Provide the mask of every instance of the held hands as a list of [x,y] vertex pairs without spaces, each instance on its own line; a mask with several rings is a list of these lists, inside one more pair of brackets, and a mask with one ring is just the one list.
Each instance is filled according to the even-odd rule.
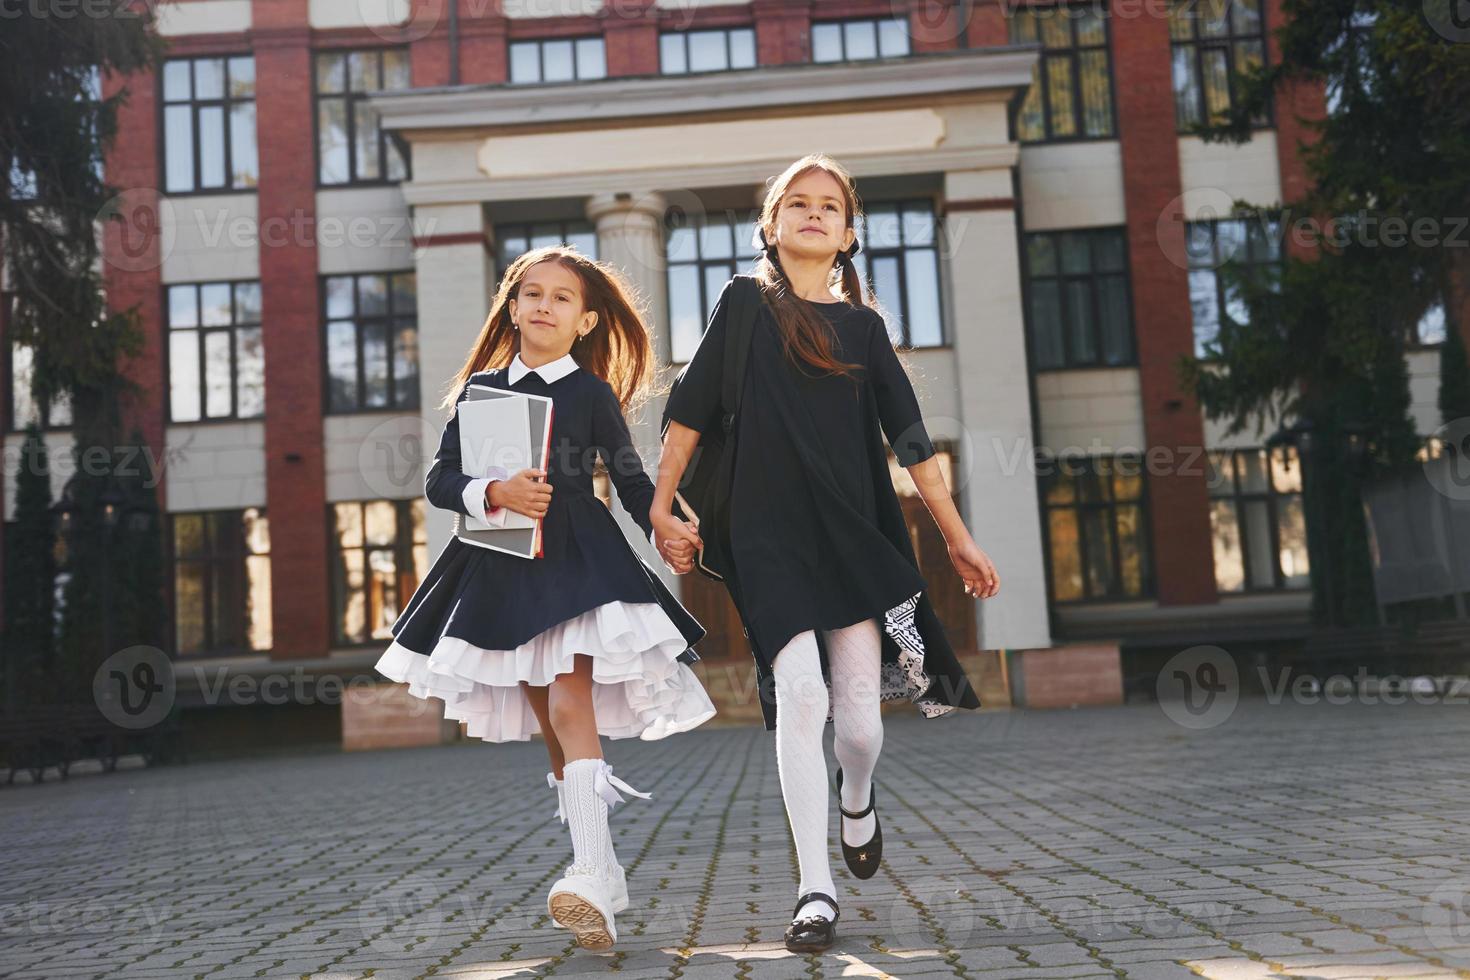
[[988,556],[972,539],[966,536],[965,540],[950,545],[948,551],[953,566],[964,582],[966,594],[981,599],[993,597],[999,590],[1000,580],[994,565]]
[[492,481],[486,488],[487,509],[502,506],[524,516],[539,519],[546,515],[553,490],[552,486],[543,480],[547,472],[543,469],[523,469],[508,479]]
[[693,570],[695,552],[704,546],[694,525],[679,520],[667,511],[660,513],[650,513],[650,520],[654,529],[655,543],[661,557],[667,566],[677,574],[685,574]]

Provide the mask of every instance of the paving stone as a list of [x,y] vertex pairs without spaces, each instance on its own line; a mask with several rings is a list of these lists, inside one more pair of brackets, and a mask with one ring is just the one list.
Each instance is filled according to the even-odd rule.
[[878,779],[886,848],[883,870],[867,882],[852,878],[833,847],[840,943],[822,958],[789,955],[780,942],[797,884],[770,736],[757,728],[699,731],[653,743],[609,742],[605,750],[621,776],[655,796],[614,808],[614,844],[629,877],[630,908],[618,916],[619,952],[603,957],[576,948],[545,914],[546,891],[572,857],[565,828],[552,818],[544,749],[538,743],[285,756],[90,775],[0,796],[0,975],[12,978],[246,978],[498,980],[534,976],[688,977],[929,976],[1045,980],[1097,977],[1267,980],[1278,965],[1297,977],[1447,977],[1470,967],[1463,843],[1470,831],[1470,784],[1461,773],[1470,720],[1442,706],[1306,706],[1243,701],[1228,723],[1205,733],[1177,728],[1153,705],[1071,711],[964,714],[936,722],[890,714]]

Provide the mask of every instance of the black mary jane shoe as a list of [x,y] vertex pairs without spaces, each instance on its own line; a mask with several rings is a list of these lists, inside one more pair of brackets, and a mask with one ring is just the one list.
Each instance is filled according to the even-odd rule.
[[[839,820],[839,840],[846,865],[855,877],[866,880],[872,877],[878,870],[882,855],[882,833],[879,818],[874,814],[875,826],[873,836],[865,845],[850,846],[841,835],[841,824]],[[869,804],[864,810],[857,812],[847,811],[841,804],[842,771],[839,767],[836,774],[836,782],[838,797],[838,807],[842,816],[852,819],[861,819],[874,811],[876,787],[870,784]]]
[[[785,932],[785,945],[788,951],[799,953],[820,953],[831,947],[835,940],[835,923],[840,916],[840,910],[835,899],[824,893],[814,891],[800,895],[793,911],[793,921]],[[828,903],[834,909],[834,917],[830,920],[821,915],[810,915],[797,919],[796,915],[809,901],[818,900]]]

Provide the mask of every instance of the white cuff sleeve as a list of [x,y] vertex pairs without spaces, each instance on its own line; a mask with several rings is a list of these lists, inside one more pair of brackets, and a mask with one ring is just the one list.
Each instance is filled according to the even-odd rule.
[[494,527],[504,526],[508,510],[503,507],[495,508],[494,513],[487,513],[485,506],[485,488],[493,481],[489,478],[473,479],[467,484],[463,493],[463,500],[470,515]]

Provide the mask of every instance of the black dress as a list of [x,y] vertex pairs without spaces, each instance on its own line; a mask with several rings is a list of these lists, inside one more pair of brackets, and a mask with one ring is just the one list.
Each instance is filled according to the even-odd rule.
[[[643,468],[614,392],[606,381],[579,368],[549,383],[532,370],[510,385],[506,368],[476,373],[469,381],[553,398],[552,442],[546,470],[553,492],[543,524],[543,557],[528,560],[450,538],[391,628],[395,639],[376,665],[381,674],[410,685],[410,694],[444,699],[446,717],[467,722],[469,735],[489,741],[523,740],[540,729],[518,684],[544,685],[572,668],[575,653],[593,657],[594,705],[601,735],[653,739],[699,725],[715,711],[688,663],[699,660],[691,648],[706,632],[633,550],[607,506],[594,494],[595,459],[601,455],[622,505],[647,535],[654,487]],[[426,496],[432,505],[468,515],[462,494],[472,478],[461,472],[458,407],[468,396],[468,383],[460,393],[426,480]]]
[[[836,302],[811,304],[833,325],[833,357],[862,365],[856,377],[820,376],[814,369],[793,365],[783,352],[774,316],[762,303],[755,327],[734,435],[735,456],[730,505],[730,553],[734,573],[726,579],[756,661],[766,728],[775,727],[775,702],[770,667],[776,655],[797,633],[815,629],[825,675],[828,661],[821,632],[877,617],[883,627],[882,699],[908,698],[929,718],[980,705],[927,595],[893,483],[882,439],[885,433],[901,466],[910,466],[935,454],[916,397],[878,314],[869,308]],[[667,408],[668,417],[698,431],[718,422],[729,285],[717,301],[707,330]]]

